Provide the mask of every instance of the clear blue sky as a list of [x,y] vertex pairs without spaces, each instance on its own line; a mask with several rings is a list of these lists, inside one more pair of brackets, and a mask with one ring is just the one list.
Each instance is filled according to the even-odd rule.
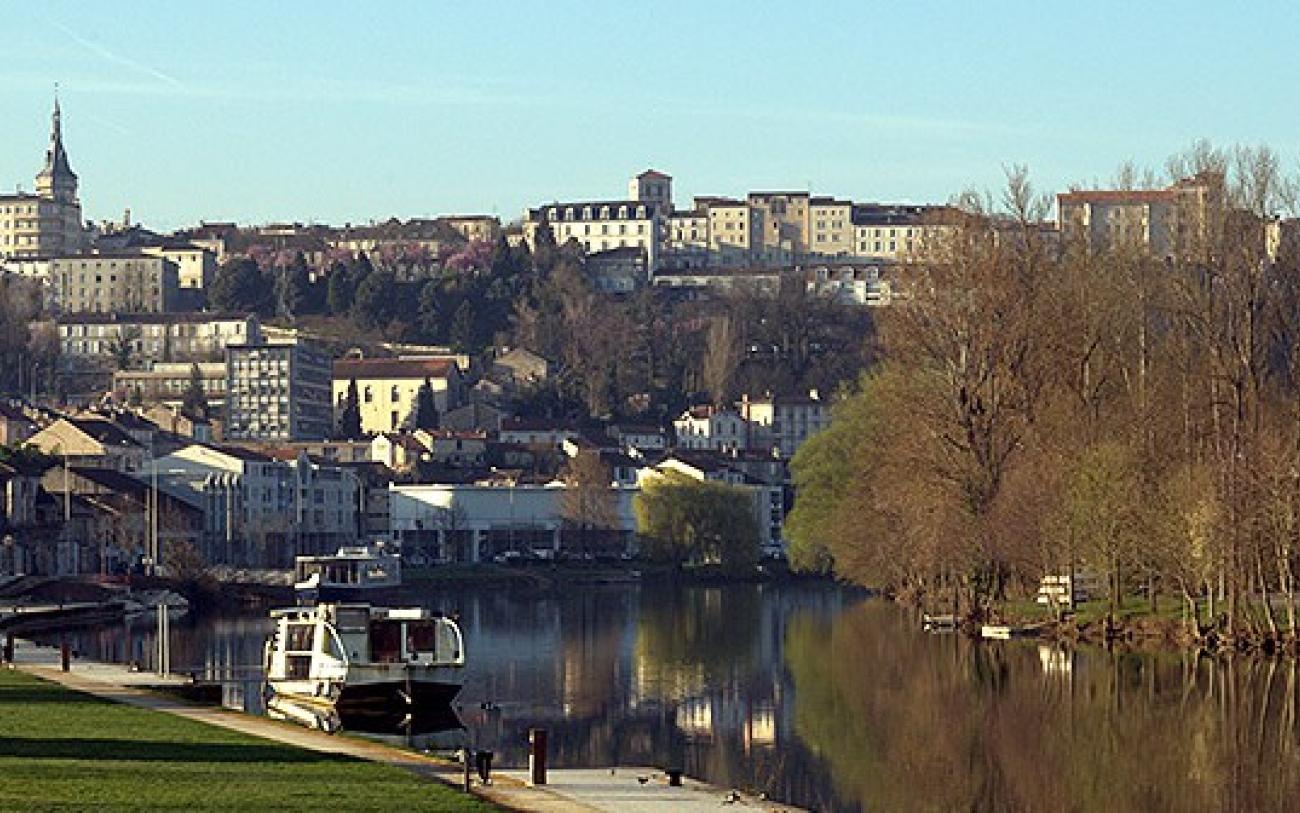
[[1042,189],[1109,179],[1125,159],[1155,167],[1199,137],[1219,143],[1268,143],[1281,152],[1290,171],[1300,163],[1299,10],[1295,4],[976,2],[542,2],[136,2],[100,3],[0,0],[0,188],[30,187],[46,146],[53,84],[61,82],[66,140],[88,218],[118,217],[125,206],[149,226],[174,227],[203,219],[349,221],[455,212],[496,212],[509,221],[526,205],[555,200],[622,196],[629,175],[650,165],[674,175],[679,205],[695,194],[741,194],[752,188],[801,188],[863,200],[942,201],[966,187],[997,187],[1004,164],[1027,163]]

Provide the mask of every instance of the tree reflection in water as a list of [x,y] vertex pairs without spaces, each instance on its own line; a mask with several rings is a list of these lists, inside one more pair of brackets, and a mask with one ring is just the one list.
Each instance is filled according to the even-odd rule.
[[958,636],[927,636],[911,616],[884,602],[869,601],[847,609],[833,620],[803,615],[790,620],[784,653],[794,681],[794,731],[828,766],[835,796],[824,807],[878,810],[1296,810],[1300,776],[1296,718],[1297,668],[1295,661],[1240,657],[1216,660],[1193,655],[1120,653],[1091,648],[1068,652],[1040,642],[974,642]]

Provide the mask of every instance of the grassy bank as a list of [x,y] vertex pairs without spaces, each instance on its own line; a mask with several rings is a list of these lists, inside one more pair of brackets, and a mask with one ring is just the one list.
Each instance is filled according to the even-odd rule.
[[193,810],[215,811],[318,810],[489,811],[492,807],[448,787],[424,781],[400,769],[349,758],[303,750],[162,713],[106,702],[15,671],[0,670],[0,809],[8,811],[81,810],[116,811]]

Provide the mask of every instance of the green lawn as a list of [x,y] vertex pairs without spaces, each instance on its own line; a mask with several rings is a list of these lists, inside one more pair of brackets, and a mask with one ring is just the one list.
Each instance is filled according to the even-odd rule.
[[268,811],[490,811],[494,807],[443,785],[422,780],[398,768],[299,749],[166,714],[103,701],[15,671],[0,669],[0,811],[140,811],[175,810]]

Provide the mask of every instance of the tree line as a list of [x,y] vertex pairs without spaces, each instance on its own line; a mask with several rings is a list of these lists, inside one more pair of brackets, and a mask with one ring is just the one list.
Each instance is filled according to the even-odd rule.
[[663,423],[699,399],[724,404],[742,394],[819,388],[827,391],[864,368],[871,323],[866,310],[812,295],[801,278],[790,277],[773,295],[743,288],[698,299],[648,287],[629,294],[605,294],[593,283],[582,248],[575,240],[557,246],[549,229],[540,228],[534,246],[473,242],[449,257],[426,279],[402,280],[386,265],[375,266],[365,254],[335,259],[322,273],[312,273],[301,254],[263,263],[254,257],[234,258],[223,265],[208,295],[213,308],[284,319],[334,317],[348,334],[377,336],[388,340],[443,345],[475,356],[495,347],[524,347],[550,360],[558,371],[552,380],[531,389],[515,407],[519,414],[559,419],[610,418]]
[[843,394],[830,429],[808,441],[792,461],[798,498],[788,522],[794,563],[983,617],[1010,593],[1033,594],[1042,575],[1094,573],[1115,611],[1126,596],[1170,597],[1181,603],[1189,634],[1251,636],[1268,642],[1295,628],[1300,567],[1300,261],[1294,241],[1276,239],[1276,214],[1293,208],[1296,185],[1269,147],[1222,150],[1203,143],[1168,162],[1168,180],[1194,177],[1209,190],[1200,206],[1181,213],[1173,249],[1157,254],[1138,230],[1114,229],[1104,247],[1066,229],[1059,237],[1040,227],[1050,208],[1021,167],[1011,170],[1002,200],[963,195],[963,219],[927,245],[904,271],[907,301],[886,311],[877,328],[878,363]]

